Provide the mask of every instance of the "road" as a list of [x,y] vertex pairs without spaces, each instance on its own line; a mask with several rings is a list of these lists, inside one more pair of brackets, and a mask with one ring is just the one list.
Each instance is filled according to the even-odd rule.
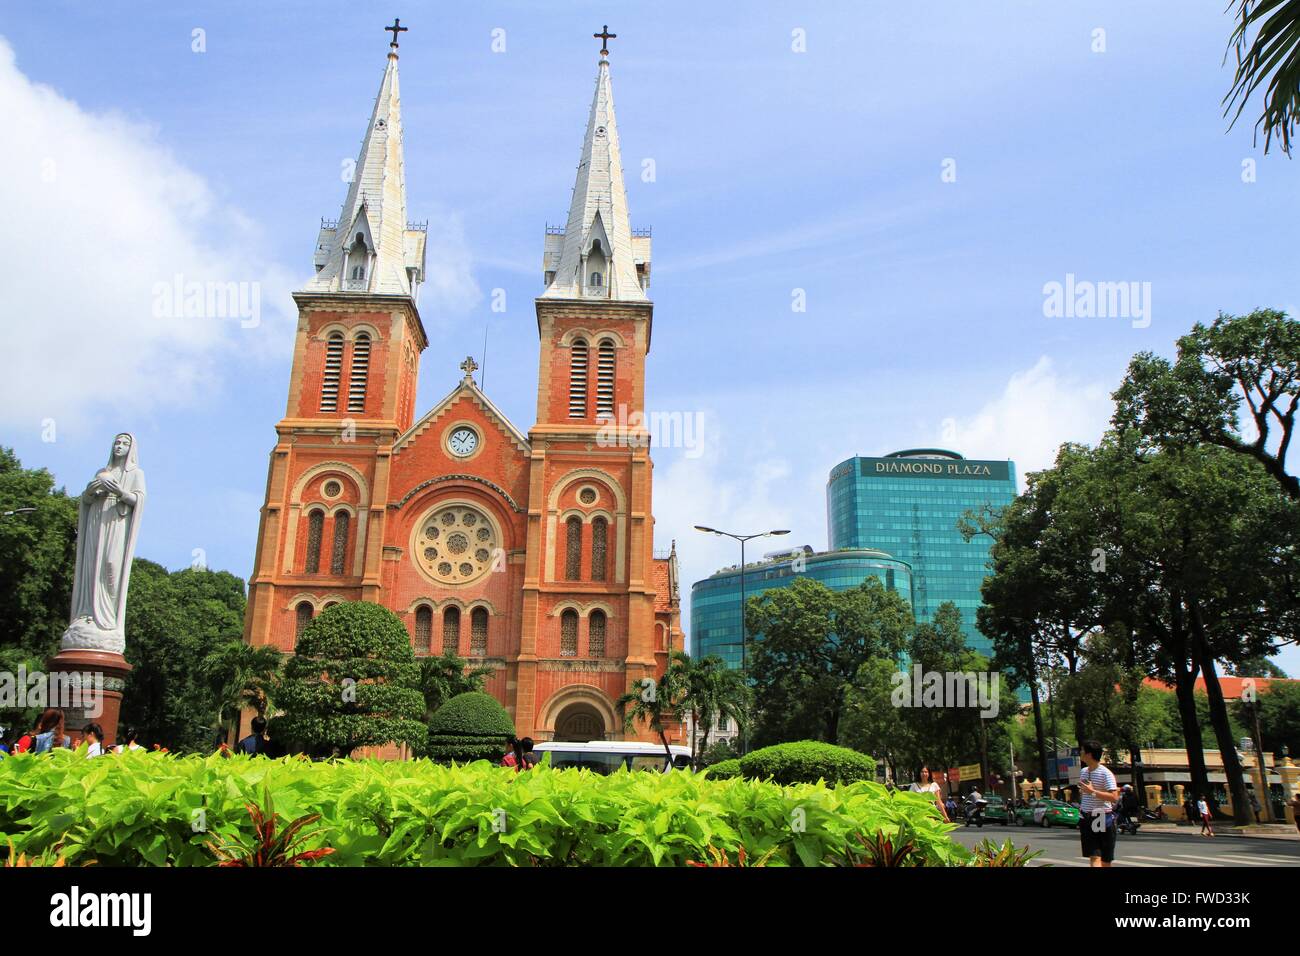
[[[1212,839],[1199,836],[1197,830],[1155,831],[1142,829],[1137,836],[1119,835],[1114,867],[1257,867],[1300,866],[1300,840],[1252,837],[1220,836]],[[961,826],[953,835],[969,848],[985,837],[1000,844],[1009,839],[1017,846],[1027,845],[1045,852],[1030,865],[1049,864],[1060,867],[1088,866],[1088,861],[1080,855],[1080,843],[1077,831],[1060,828],[1018,827],[987,825],[981,829]]]

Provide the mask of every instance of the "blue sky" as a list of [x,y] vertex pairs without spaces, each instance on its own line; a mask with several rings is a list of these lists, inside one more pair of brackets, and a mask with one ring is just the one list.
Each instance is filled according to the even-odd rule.
[[[824,487],[829,468],[847,457],[938,443],[976,457],[1016,459],[1019,473],[1046,465],[1062,440],[1096,441],[1109,416],[1109,395],[1134,351],[1170,353],[1176,336],[1220,311],[1300,307],[1291,224],[1300,212],[1300,166],[1252,145],[1252,120],[1227,133],[1219,104],[1231,78],[1222,60],[1231,25],[1219,2],[937,3],[911,7],[879,3],[758,4],[710,17],[697,5],[524,4],[154,4],[122,9],[60,2],[10,8],[0,31],[0,111],[14,140],[0,159],[0,198],[10,215],[7,293],[0,296],[10,346],[0,356],[0,440],[78,489],[102,462],[115,429],[136,431],[151,493],[138,553],[177,568],[201,548],[210,566],[248,575],[275,421],[285,412],[294,289],[308,276],[319,217],[338,215],[342,164],[355,156],[386,60],[386,22],[403,17],[401,76],[410,218],[430,221],[430,274],[420,305],[432,341],[421,362],[420,410],[453,386],[465,354],[481,355],[487,330],[486,391],[521,429],[533,422],[542,227],[564,221],[597,62],[592,32],[611,23],[612,74],[634,226],[654,226],[654,335],[648,370],[651,409],[701,416],[703,445],[656,451],[656,546],[677,540],[686,583],[736,559],[728,544],[690,530],[698,522],[741,531],[791,527],[790,542],[826,547]],[[176,274],[258,284],[262,321],[159,319],[150,314],[149,290]],[[1072,273],[1080,280],[1151,283],[1149,326],[1121,318],[1045,318],[1043,287]],[[505,290],[506,312],[489,309],[496,289]]]

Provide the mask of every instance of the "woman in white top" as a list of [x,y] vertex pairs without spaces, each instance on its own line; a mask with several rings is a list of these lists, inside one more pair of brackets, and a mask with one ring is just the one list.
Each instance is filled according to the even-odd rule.
[[102,755],[104,751],[102,743],[103,735],[103,731],[100,725],[92,723],[86,726],[83,730],[84,739],[88,747],[87,757],[96,757]]
[[930,793],[940,814],[945,822],[949,822],[938,783],[934,781],[928,767],[923,765],[920,769],[918,780],[910,785],[910,792]]
[[1209,837],[1214,837],[1214,833],[1212,823],[1212,813],[1207,797],[1203,794],[1198,798],[1197,805],[1198,812],[1201,818],[1201,835],[1205,835]]
[[137,742],[138,733],[134,728],[128,727],[122,734],[121,738],[124,743],[120,743],[113,748],[114,752],[120,754],[127,750],[134,751],[143,749]]

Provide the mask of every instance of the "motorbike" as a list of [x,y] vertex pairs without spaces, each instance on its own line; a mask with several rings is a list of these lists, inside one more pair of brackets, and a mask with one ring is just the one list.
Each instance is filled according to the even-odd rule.
[[965,816],[965,825],[969,826],[973,823],[978,827],[982,828],[984,821],[984,812],[987,806],[987,801],[982,799],[972,801],[968,801],[966,805]]
[[1138,816],[1132,815],[1127,815],[1122,813],[1118,816],[1117,827],[1117,831],[1121,833],[1126,833],[1130,835],[1137,835],[1141,824]]

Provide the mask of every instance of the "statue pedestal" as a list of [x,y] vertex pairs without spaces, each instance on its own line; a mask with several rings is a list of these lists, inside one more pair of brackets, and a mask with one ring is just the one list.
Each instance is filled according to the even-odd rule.
[[65,728],[75,744],[80,744],[83,728],[89,723],[97,723],[103,728],[105,749],[116,743],[124,680],[133,668],[120,653],[86,649],[64,649],[48,662],[51,694],[48,706],[59,706],[65,713]]

